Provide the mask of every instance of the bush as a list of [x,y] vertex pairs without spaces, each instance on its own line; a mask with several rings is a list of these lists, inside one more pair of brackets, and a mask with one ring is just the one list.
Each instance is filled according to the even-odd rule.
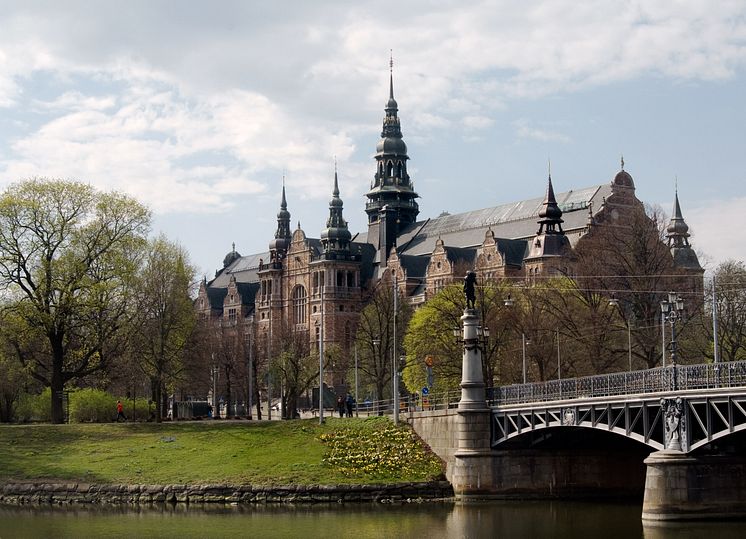
[[20,422],[27,422],[32,421],[51,422],[51,389],[47,387],[39,394],[35,394],[21,393],[18,400],[18,404],[15,411],[16,420]]
[[88,388],[71,392],[69,397],[70,399],[70,422],[93,422],[98,423],[105,422],[109,422],[116,417],[116,398],[107,392],[96,389]]
[[[70,421],[82,423],[87,422],[101,423],[114,421],[117,417],[116,404],[117,398],[102,390],[87,388],[74,391],[70,395]],[[121,398],[124,409],[124,413],[128,420],[147,420],[149,416],[149,407],[147,399],[143,398],[136,399],[134,405],[134,418],[133,414],[133,400]]]

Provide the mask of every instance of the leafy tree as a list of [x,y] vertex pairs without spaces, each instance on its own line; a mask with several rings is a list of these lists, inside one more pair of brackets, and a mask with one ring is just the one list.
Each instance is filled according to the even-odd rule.
[[[434,387],[438,390],[454,390],[458,388],[461,380],[462,355],[463,350],[453,334],[453,330],[462,326],[461,317],[466,307],[462,284],[452,284],[443,289],[414,313],[408,326],[404,341],[408,362],[404,370],[404,381],[410,391],[417,391],[427,383],[425,357],[432,356]],[[504,382],[502,372],[510,344],[510,336],[514,331],[511,309],[504,304],[511,291],[507,283],[489,281],[476,287],[476,306],[480,316],[480,323],[491,332],[482,353],[483,374],[487,387]]]
[[[51,388],[52,421],[58,423],[63,422],[62,391],[66,383],[105,368],[110,361],[120,355],[124,346],[123,329],[128,314],[130,282],[137,269],[138,256],[144,243],[150,220],[149,211],[134,199],[116,192],[102,193],[83,183],[58,180],[30,179],[10,186],[0,197],[0,286],[7,287],[7,311],[22,322],[23,330],[29,337],[15,346],[16,354],[34,378]],[[26,347],[23,342],[35,345]]]
[[189,264],[187,255],[183,248],[160,236],[149,244],[141,267],[135,279],[134,294],[137,307],[132,320],[132,345],[138,362],[144,372],[150,377],[153,390],[153,400],[156,404],[156,420],[160,421],[164,415],[164,390],[169,382],[173,382],[182,373],[184,356],[196,325],[196,316],[190,296],[195,280],[195,269]]

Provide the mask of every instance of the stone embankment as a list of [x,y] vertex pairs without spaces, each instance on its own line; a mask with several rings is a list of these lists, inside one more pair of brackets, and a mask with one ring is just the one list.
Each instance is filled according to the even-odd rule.
[[381,485],[306,485],[264,486],[215,484],[195,485],[133,485],[70,483],[44,483],[40,482],[4,483],[0,489],[0,504],[18,505],[35,504],[141,504],[164,503],[218,503],[227,504],[276,503],[401,503],[448,499],[453,497],[453,489],[447,481],[425,483],[404,483]]

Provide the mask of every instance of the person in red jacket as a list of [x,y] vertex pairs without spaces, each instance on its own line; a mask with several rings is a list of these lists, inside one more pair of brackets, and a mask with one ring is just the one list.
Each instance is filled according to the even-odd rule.
[[120,400],[118,400],[116,405],[117,413],[117,422],[121,420],[126,421],[127,419],[123,412],[123,405]]

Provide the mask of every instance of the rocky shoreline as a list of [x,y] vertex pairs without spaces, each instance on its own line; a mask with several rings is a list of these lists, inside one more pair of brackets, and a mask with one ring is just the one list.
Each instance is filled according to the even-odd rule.
[[452,485],[446,481],[439,482],[353,485],[295,485],[269,486],[214,484],[190,485],[181,484],[169,485],[146,485],[30,482],[4,483],[0,489],[0,504],[10,505],[127,504],[150,504],[161,503],[184,504],[196,503],[237,504],[291,503],[309,504],[326,503],[406,503],[453,499]]

